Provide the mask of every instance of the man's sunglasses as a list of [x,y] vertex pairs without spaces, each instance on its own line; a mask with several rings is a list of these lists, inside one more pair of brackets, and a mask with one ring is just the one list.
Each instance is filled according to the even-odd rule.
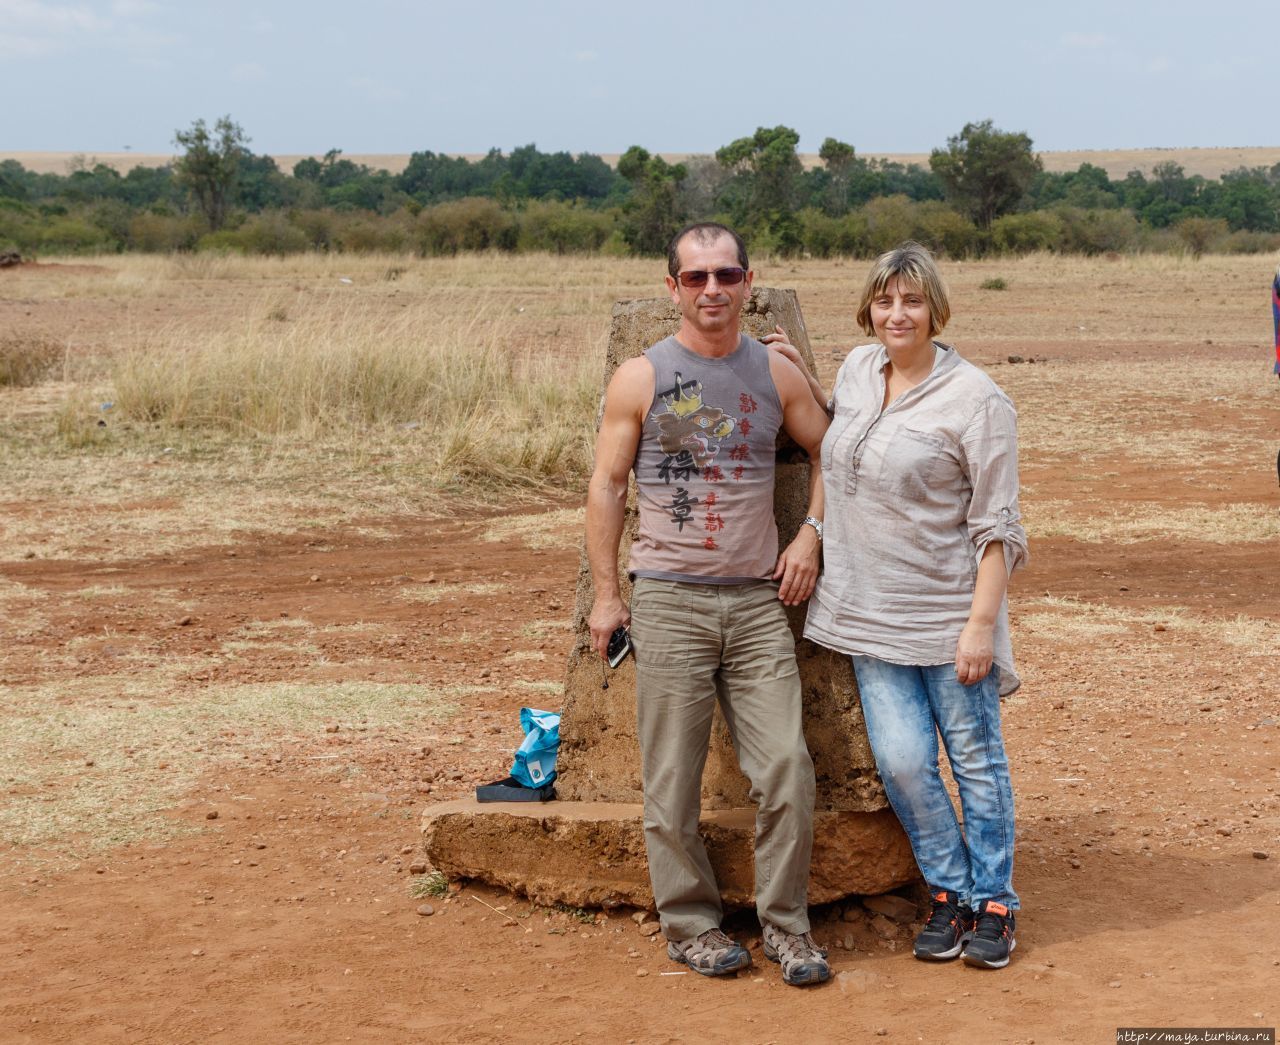
[[714,274],[717,284],[724,286],[736,285],[742,282],[746,275],[746,270],[740,267],[727,267],[717,269],[712,272],[704,270],[689,270],[679,272],[676,278],[683,287],[690,288],[698,288],[706,286],[710,276]]

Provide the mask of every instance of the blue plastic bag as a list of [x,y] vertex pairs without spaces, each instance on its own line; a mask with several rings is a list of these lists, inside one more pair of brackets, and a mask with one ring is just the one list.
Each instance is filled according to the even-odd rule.
[[520,723],[526,737],[516,752],[511,774],[523,787],[538,788],[553,781],[556,775],[555,766],[558,751],[560,714],[525,707],[520,710]]

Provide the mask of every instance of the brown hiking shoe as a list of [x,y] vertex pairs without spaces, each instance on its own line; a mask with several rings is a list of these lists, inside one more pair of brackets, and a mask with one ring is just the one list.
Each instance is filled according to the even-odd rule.
[[751,964],[750,954],[718,928],[713,928],[692,939],[668,942],[668,956],[673,960],[687,965],[696,972],[706,976],[717,976],[730,974]]
[[817,946],[810,933],[792,934],[766,921],[763,926],[764,955],[768,959],[781,965],[784,983],[800,986],[823,983],[830,978],[830,972],[826,950]]

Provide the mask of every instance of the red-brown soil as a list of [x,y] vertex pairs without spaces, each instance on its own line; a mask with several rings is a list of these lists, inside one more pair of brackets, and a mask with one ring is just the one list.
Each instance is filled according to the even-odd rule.
[[[1118,1026],[1276,1026],[1280,977],[1280,666],[1254,646],[1231,643],[1233,626],[1280,625],[1276,596],[1280,542],[1150,539],[1128,544],[1031,535],[1033,561],[1011,590],[1016,645],[1025,686],[1005,704],[1005,729],[1018,802],[1018,951],[1002,972],[914,962],[908,925],[877,935],[857,911],[815,910],[815,935],[832,947],[833,983],[804,991],[786,987],[758,949],[759,930],[747,915],[729,925],[757,949],[750,973],[722,982],[682,972],[625,912],[534,911],[524,900],[462,882],[426,916],[409,890],[423,809],[504,774],[518,737],[517,709],[556,698],[514,683],[559,681],[570,633],[526,627],[532,620],[568,621],[578,556],[569,543],[534,551],[518,541],[480,543],[488,518],[461,508],[446,519],[376,518],[391,539],[335,530],[125,560],[16,559],[0,563],[0,577],[47,593],[39,635],[9,642],[0,688],[112,673],[125,656],[191,656],[190,693],[220,684],[332,677],[477,686],[459,714],[424,731],[371,728],[347,721],[239,751],[229,735],[226,757],[169,816],[183,830],[170,839],[85,851],[75,865],[31,862],[18,846],[0,854],[0,1040],[5,1042],[732,1041],[1111,1042]],[[1026,455],[1027,504],[1069,500],[1083,518],[1138,502],[1170,507],[1277,502],[1272,458],[1223,467],[1122,457],[1066,469],[1073,448]],[[212,656],[238,627],[287,617],[318,627],[364,623],[369,628],[310,632],[319,654],[277,645],[238,660]],[[1036,342],[1053,367],[1162,358],[1162,346],[1139,332],[1123,343]],[[1120,615],[1110,630],[1038,631],[1046,594]],[[1205,365],[1264,357],[1239,336],[1224,350],[1183,340],[1177,358]],[[25,328],[88,329],[95,306],[71,300],[59,317],[37,309]],[[402,586],[433,584],[493,584],[493,589],[426,602],[395,597]],[[959,338],[971,358],[994,362],[1026,345]],[[1221,406],[1232,426],[1276,431],[1254,407]],[[126,589],[105,601],[69,597],[93,584]],[[991,368],[998,381],[1029,383],[1032,367]],[[1215,423],[1208,404],[1180,420],[1188,429]],[[10,300],[5,314],[18,318],[27,303]],[[180,591],[180,611],[157,596]]]
[[[199,595],[192,625],[122,614],[62,617],[65,633],[131,627],[130,640],[198,651],[246,618],[303,613],[313,622],[377,621],[398,638],[390,648],[332,651],[382,657],[382,672],[425,680],[474,681],[492,664],[492,688],[443,732],[429,757],[412,736],[326,733],[219,773],[174,816],[200,830],[166,845],[144,844],[106,853],[71,873],[29,874],[5,884],[0,900],[8,944],[0,961],[0,1034],[6,1041],[387,1040],[858,1040],[882,1028],[893,1041],[1097,1041],[1121,1025],[1271,1025],[1278,968],[1269,940],[1280,919],[1276,840],[1280,733],[1273,693],[1235,667],[1198,665],[1194,647],[1173,657],[1193,680],[1147,677],[1097,711],[1082,699],[1055,703],[1033,692],[1005,712],[1020,805],[1019,885],[1025,907],[1015,962],[1000,974],[913,962],[901,933],[893,949],[862,933],[855,951],[832,950],[836,982],[804,993],[784,986],[760,955],[753,974],[728,983],[660,973],[678,971],[623,912],[588,926],[567,913],[533,913],[520,900],[468,885],[424,918],[405,890],[421,809],[502,771],[523,695],[503,689],[501,662],[534,603],[571,605],[576,554],[509,547],[476,561],[480,519],[441,526],[405,521],[395,542],[342,541],[343,550],[319,554],[297,539],[187,556],[183,564],[137,562],[110,582],[140,589],[182,582]],[[1082,555],[1073,541],[1042,541],[1017,589],[1151,605],[1175,579],[1181,600],[1222,573],[1235,575],[1229,613],[1272,609],[1274,564],[1212,547],[1185,550],[1176,570],[1158,555]],[[511,593],[449,603],[379,605],[369,596],[408,573],[416,580],[501,582]],[[94,581],[92,566],[34,563],[8,565],[9,576],[56,591]],[[1027,653],[1029,675],[1087,680],[1094,663]],[[1205,814],[1185,844],[1146,848],[1142,841],[1184,811]],[[433,647],[432,638],[467,616],[481,623],[469,648]],[[336,753],[364,771],[357,779],[315,775],[315,761]],[[293,665],[258,663],[248,678],[288,677]],[[462,772],[421,793],[436,769]],[[828,941],[846,930],[822,921],[817,934]],[[563,650],[546,643],[552,680]],[[308,577],[319,571],[334,580],[319,593]],[[513,926],[484,903],[521,916]]]

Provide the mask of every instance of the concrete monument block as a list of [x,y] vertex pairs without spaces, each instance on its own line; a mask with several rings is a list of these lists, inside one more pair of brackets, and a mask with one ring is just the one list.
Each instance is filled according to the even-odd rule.
[[[478,804],[471,798],[433,806],[424,829],[425,848],[435,868],[451,879],[477,879],[525,895],[536,903],[591,907],[652,906],[640,805],[581,802]],[[891,810],[872,813],[817,812],[808,899],[811,904],[831,903],[851,894],[878,894],[910,882],[915,876],[909,844]],[[754,905],[754,808],[704,810],[700,827],[726,908]]]
[[[562,713],[558,790],[566,798],[582,801],[641,802],[640,762],[635,727],[635,669],[632,657],[610,676],[609,689],[602,689],[601,664],[590,648],[587,619],[594,596],[585,550],[581,554],[574,617],[574,644],[570,654]],[[888,808],[865,733],[854,676],[848,659],[800,638],[806,608],[800,605],[787,611],[796,640],[805,704],[806,735],[817,775],[817,809],[867,811]],[[668,299],[621,302],[615,305],[602,389],[620,364],[676,330],[680,314]],[[795,291],[756,287],[743,310],[743,330],[759,338],[781,325],[811,367],[815,364]],[[809,469],[806,455],[784,435],[780,437],[775,485],[775,509],[780,541],[784,546],[796,534],[807,508]],[[716,710],[711,747],[703,780],[704,809],[749,808],[748,783],[739,770],[723,717]],[[630,595],[624,572],[630,545],[635,538],[636,515],[633,490],[620,550],[624,600]]]

